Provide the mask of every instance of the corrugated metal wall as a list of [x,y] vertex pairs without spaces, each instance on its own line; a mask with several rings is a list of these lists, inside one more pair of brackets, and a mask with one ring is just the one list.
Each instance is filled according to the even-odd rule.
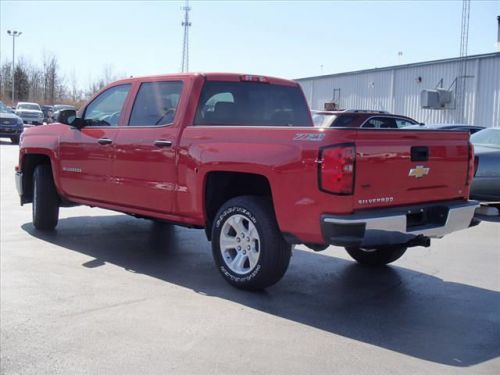
[[454,90],[459,70],[459,60],[453,59],[364,71],[307,78],[297,80],[301,85],[312,109],[323,109],[325,102],[335,101],[342,109],[366,109],[383,110],[408,116],[425,123],[464,123],[481,125],[489,127],[500,127],[500,52],[486,55],[471,56],[467,59],[465,85],[465,96],[463,110],[453,104],[446,109],[437,110],[420,108],[420,95],[422,90],[435,88],[442,83],[442,87]]

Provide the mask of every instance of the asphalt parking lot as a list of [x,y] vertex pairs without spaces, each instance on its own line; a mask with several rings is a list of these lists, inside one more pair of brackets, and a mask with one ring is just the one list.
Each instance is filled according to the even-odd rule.
[[159,224],[96,208],[80,207],[62,209],[58,230],[49,234],[36,231],[31,223],[31,205],[19,206],[13,178],[18,149],[7,140],[0,140],[1,180],[1,271],[1,328],[0,357],[2,374],[272,374],[323,374],[328,373],[363,374],[454,374],[459,373],[500,374],[500,224],[486,223],[433,242],[430,248],[414,248],[392,266],[374,270],[356,265],[341,248],[331,247],[319,254],[301,246],[295,248],[288,273],[279,284],[262,293],[243,292],[230,287],[216,271],[203,231]]

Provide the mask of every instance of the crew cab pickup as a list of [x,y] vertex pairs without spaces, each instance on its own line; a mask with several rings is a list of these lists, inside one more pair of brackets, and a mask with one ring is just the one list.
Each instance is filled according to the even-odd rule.
[[358,262],[375,266],[387,264],[401,257],[409,246],[429,246],[430,240],[471,226],[477,202],[468,200],[474,165],[473,149],[466,132],[420,131],[399,129],[315,128],[304,96],[298,84],[292,81],[261,76],[215,73],[191,73],[127,79],[112,83],[94,96],[78,113],[69,110],[59,113],[59,122],[27,130],[22,137],[16,178],[21,204],[32,203],[33,225],[40,230],[53,230],[58,222],[59,208],[77,204],[101,207],[141,217],[205,229],[217,268],[229,283],[242,289],[261,289],[277,283],[287,270],[293,244],[304,244],[319,252],[331,244],[341,246]]

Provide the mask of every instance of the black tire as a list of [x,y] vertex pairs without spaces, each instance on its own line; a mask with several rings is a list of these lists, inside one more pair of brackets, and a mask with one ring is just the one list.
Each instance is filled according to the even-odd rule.
[[387,246],[373,249],[365,249],[358,247],[347,247],[345,248],[349,255],[359,263],[364,265],[371,266],[382,266],[390,263],[400,258],[405,252],[408,248],[401,246]]
[[48,165],[38,165],[35,169],[33,177],[33,192],[32,215],[32,220],[36,229],[48,231],[54,229],[58,223],[60,199],[56,190],[53,179],[51,167]]
[[20,137],[19,136],[19,135],[15,136],[10,137],[11,142],[14,144],[19,144]]
[[[220,208],[213,221],[212,230],[212,251],[216,266],[226,280],[232,285],[238,288],[248,290],[259,290],[264,289],[276,283],[282,278],[288,267],[291,255],[292,246],[284,240],[279,230],[275,217],[271,200],[254,196],[241,196],[229,200]],[[221,251],[221,234],[225,239],[234,238],[235,243],[239,237],[244,248],[239,250],[226,246]],[[241,233],[232,237],[232,231],[236,232],[232,225],[238,220],[240,221],[246,236]],[[240,273],[234,271],[237,255],[241,261]],[[247,260],[244,260],[245,256],[245,251],[249,251],[246,256]],[[248,272],[245,272],[246,266],[248,264]],[[235,258],[230,258],[233,253]],[[254,266],[249,258],[253,260]]]

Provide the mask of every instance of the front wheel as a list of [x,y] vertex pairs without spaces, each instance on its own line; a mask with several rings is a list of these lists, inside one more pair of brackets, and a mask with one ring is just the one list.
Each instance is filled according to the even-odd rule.
[[212,251],[215,262],[223,277],[232,285],[240,289],[253,290],[263,289],[272,285],[279,281],[287,270],[291,254],[291,246],[283,238],[279,230],[272,207],[272,203],[265,198],[250,196],[244,196],[231,199],[220,208],[213,222],[212,231]]
[[373,248],[349,247],[345,248],[349,255],[359,263],[364,265],[373,266],[382,266],[393,262],[401,257],[405,252],[408,248],[401,246],[387,246],[383,247]]
[[21,136],[18,135],[10,137],[11,143],[15,144],[19,144],[20,137]]
[[53,230],[56,226],[58,222],[60,199],[55,187],[53,179],[51,167],[48,165],[38,165],[35,169],[33,177],[33,192],[32,215],[32,220],[35,227],[40,230]]

